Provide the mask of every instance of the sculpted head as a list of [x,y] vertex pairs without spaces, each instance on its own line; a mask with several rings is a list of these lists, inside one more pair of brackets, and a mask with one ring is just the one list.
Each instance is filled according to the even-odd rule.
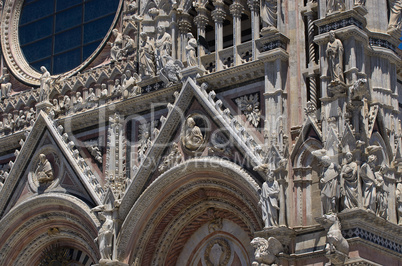
[[46,156],[44,154],[40,154],[39,157],[41,163],[45,163],[46,161]]
[[331,42],[335,40],[335,33],[332,29],[329,33],[329,37]]
[[346,155],[346,159],[349,164],[351,162],[353,158],[353,154],[351,152],[347,152]]
[[187,126],[191,128],[195,126],[195,122],[193,118],[191,117],[190,116],[187,120]]

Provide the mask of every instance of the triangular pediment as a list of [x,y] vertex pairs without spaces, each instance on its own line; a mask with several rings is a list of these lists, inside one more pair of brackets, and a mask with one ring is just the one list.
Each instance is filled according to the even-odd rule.
[[[88,166],[84,163],[77,150],[72,147],[73,145],[67,143],[68,139],[63,140],[61,133],[62,127],[57,128],[44,112],[41,112],[21,148],[8,174],[8,176],[0,193],[0,209],[3,214],[7,212],[14,206],[25,199],[39,194],[50,193],[64,193],[71,194],[78,197],[91,204],[98,205],[100,204],[101,191],[96,192],[96,185],[100,184],[95,176],[88,170]],[[46,172],[46,176],[51,176],[52,181],[44,182],[39,182],[40,176],[42,172]],[[41,154],[45,155],[47,162],[43,164],[43,168],[38,168]]]
[[[142,161],[136,168],[133,175],[132,182],[128,188],[123,198],[119,209],[123,218],[126,215],[135,201],[158,174],[161,165],[166,160],[175,160],[179,163],[195,156],[224,156],[225,151],[219,149],[219,142],[229,142],[242,158],[252,167],[260,165],[263,161],[262,150],[260,146],[248,132],[249,131],[233,117],[228,109],[223,110],[223,104],[221,100],[217,99],[214,91],[207,92],[207,84],[198,85],[190,78],[184,83],[180,93],[176,94],[176,98],[174,104],[168,104],[168,112],[167,116],[160,119],[161,125],[150,146],[147,150]],[[190,129],[187,124],[189,118],[193,118],[198,131],[195,135],[201,135],[202,142],[200,146],[196,146],[186,143],[187,133]],[[169,165],[169,169],[175,165]],[[210,132],[203,131],[210,130]]]

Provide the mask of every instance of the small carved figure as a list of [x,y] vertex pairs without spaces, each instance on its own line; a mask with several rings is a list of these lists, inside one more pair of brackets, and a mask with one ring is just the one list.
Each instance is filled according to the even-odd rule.
[[178,145],[177,143],[173,143],[172,146],[170,153],[164,158],[162,163],[161,164],[158,168],[159,172],[162,173],[163,173],[169,169],[179,164],[182,160],[182,156],[178,147]]
[[74,112],[77,112],[82,110],[83,108],[83,100],[81,96],[81,93],[80,92],[76,92],[76,95],[75,100],[73,104]]
[[51,76],[49,72],[46,68],[45,66],[41,66],[42,76],[41,74],[40,81],[40,90],[39,101],[42,102],[47,102],[49,101],[50,87],[51,80]]
[[400,30],[402,27],[402,0],[388,0],[389,9],[390,13],[388,28],[391,29],[395,29]]
[[186,52],[187,66],[189,67],[196,66],[198,65],[196,55],[197,41],[194,37],[192,33],[188,32],[190,33],[187,33],[188,42],[186,48],[185,46]]
[[10,96],[11,92],[12,85],[9,79],[9,75],[10,74],[6,73],[0,77],[0,81],[1,85],[0,84],[1,89],[0,91],[1,99],[2,99],[6,98]]
[[278,261],[277,255],[282,252],[283,252],[283,247],[281,243],[275,238],[273,237],[269,237],[267,241],[265,238],[257,237],[255,237],[250,243],[255,249],[255,260],[257,260],[252,263],[252,266],[258,266],[275,265],[279,262]]
[[112,95],[115,96],[120,97],[122,94],[122,88],[120,84],[120,80],[118,79],[116,79],[115,82],[115,84],[112,90]]
[[171,56],[172,48],[172,39],[170,34],[166,32],[166,28],[162,26],[158,26],[157,29],[157,37],[155,42],[156,54],[156,58],[157,70],[159,71],[165,66],[167,57],[163,57],[165,56]]
[[328,15],[332,13],[340,11],[344,11],[345,9],[345,0],[327,0],[327,15]]
[[261,2],[261,17],[262,25],[263,29],[269,29],[276,28],[277,24],[277,0],[264,0],[262,1]]
[[278,199],[280,190],[278,183],[274,178],[272,170],[268,174],[267,180],[263,183],[260,198],[259,204],[262,208],[262,217],[264,221],[266,228],[278,225],[278,219],[279,203]]
[[362,181],[363,197],[363,207],[374,212],[376,211],[376,181],[374,172],[375,164],[375,163],[377,159],[375,155],[371,155],[368,157],[368,161],[364,163],[361,167],[360,176]]
[[328,224],[329,228],[327,234],[327,241],[325,249],[326,253],[329,254],[335,253],[337,251],[347,255],[349,254],[349,245],[347,241],[342,235],[340,222],[336,214],[324,214],[324,223]]
[[35,117],[36,113],[34,109],[32,108],[31,107],[28,113],[27,111],[26,119],[28,128],[29,126],[33,126],[33,125],[35,121]]
[[195,151],[200,148],[204,141],[204,138],[200,129],[196,124],[193,118],[189,117],[186,121],[186,127],[184,136],[182,138],[182,142],[184,146],[188,149],[192,151]]
[[103,83],[101,85],[101,99],[104,99],[108,97],[108,92],[107,85]]
[[151,77],[155,76],[155,54],[153,45],[149,42],[147,34],[145,32],[141,32],[140,37],[141,38],[140,53],[139,59],[140,63],[140,73],[142,77]]
[[342,43],[339,39],[336,39],[334,31],[330,31],[329,34],[330,39],[327,45],[326,55],[328,60],[328,68],[331,80],[331,84],[333,84],[344,83],[343,66],[343,53],[344,51]]
[[384,176],[386,172],[386,167],[382,166],[381,166],[379,170],[380,171],[375,172],[376,184],[376,214],[381,217],[385,219],[388,219],[388,195],[384,181]]
[[396,204],[397,208],[398,224],[401,225],[402,225],[402,183],[398,183],[397,185],[396,192]]
[[87,108],[92,108],[96,106],[96,104],[97,98],[93,90],[93,88],[89,88],[89,90],[88,95],[86,100],[87,104]]
[[15,122],[11,113],[8,113],[8,115],[6,119],[5,117],[3,129],[5,134],[9,134],[13,132],[15,128]]
[[19,114],[15,122],[17,129],[23,129],[26,123],[26,118],[22,109],[21,111],[20,109]]
[[348,152],[346,154],[346,159],[347,161],[341,170],[341,194],[344,198],[343,203],[345,208],[349,209],[353,208],[358,207],[358,183],[357,172],[358,166],[357,168],[357,163],[353,161],[353,157],[352,153]]
[[122,50],[122,55],[125,56],[129,56],[133,54],[135,49],[135,41],[128,35],[124,35],[123,38],[125,40],[125,44]]
[[183,70],[183,65],[181,61],[179,60],[175,60],[170,56],[164,55],[163,58],[165,63],[163,67],[160,71],[160,77],[161,79],[164,83],[166,87],[168,87],[175,83],[179,82],[182,78],[180,72],[182,68]]
[[35,174],[39,183],[47,183],[53,181],[54,178],[53,173],[53,169],[45,154],[40,154],[39,157],[39,162],[37,167],[35,171]]
[[59,104],[58,105],[58,101],[57,99],[53,99],[53,106],[52,108],[56,117],[60,114],[61,110]]
[[106,261],[108,261],[112,259],[112,250],[114,231],[114,223],[110,212],[99,212],[99,215],[100,219],[104,221],[99,231],[98,236],[94,241],[98,242],[100,254],[101,254],[101,260]]
[[110,56],[112,60],[111,59],[112,63],[114,61],[120,60],[122,56],[123,37],[123,35],[117,29],[113,29],[113,31],[112,32],[115,38],[114,42],[112,43],[108,42],[111,47]]

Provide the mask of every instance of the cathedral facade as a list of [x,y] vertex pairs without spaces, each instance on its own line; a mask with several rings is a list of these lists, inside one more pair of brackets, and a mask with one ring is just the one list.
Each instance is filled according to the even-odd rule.
[[2,0],[1,4],[0,151],[0,265],[351,265],[401,265],[402,255],[402,61],[402,52],[399,48],[402,29],[402,0],[197,0],[193,1],[145,0]]

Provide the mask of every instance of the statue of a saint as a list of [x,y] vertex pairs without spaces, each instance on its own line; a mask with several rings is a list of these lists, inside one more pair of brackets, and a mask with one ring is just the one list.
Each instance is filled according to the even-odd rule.
[[115,38],[114,42],[113,43],[109,43],[111,46],[110,56],[113,62],[121,59],[122,55],[123,39],[123,35],[117,29],[113,29],[113,31],[112,32]]
[[329,34],[330,39],[327,45],[326,54],[328,61],[328,68],[331,80],[331,84],[337,84],[341,82],[344,83],[343,66],[343,53],[344,51],[342,43],[339,39],[336,39],[334,31],[330,31]]
[[335,12],[340,11],[344,11],[345,9],[345,0],[327,0],[327,13],[328,15]]
[[402,27],[402,0],[388,0],[389,9],[390,13],[388,28],[391,29],[396,29],[400,30]]
[[363,207],[374,212],[376,211],[376,181],[374,172],[375,164],[375,163],[377,159],[375,155],[371,155],[368,157],[368,161],[364,163],[361,167],[360,176],[362,181],[363,197]]
[[320,179],[320,183],[322,187],[321,190],[321,197],[323,209],[323,214],[336,213],[336,205],[338,198],[339,193],[338,192],[338,179],[339,175],[335,167],[335,164],[331,162],[331,160],[329,156],[326,155],[322,157],[322,163],[323,167]]
[[40,81],[40,90],[39,101],[42,102],[49,102],[50,86],[51,80],[51,76],[49,72],[46,68],[45,66],[41,66],[42,76],[41,74]]
[[262,1],[261,2],[261,18],[263,30],[264,29],[276,28],[277,24],[277,0],[264,0]]
[[170,34],[166,32],[166,28],[162,26],[158,26],[157,29],[157,37],[155,42],[156,54],[156,58],[157,70],[159,71],[164,67],[166,63],[165,58],[167,58],[163,56],[171,56],[172,48],[172,38]]
[[342,167],[341,172],[341,193],[344,198],[344,208],[350,209],[353,208],[358,207],[358,182],[357,171],[358,167],[356,162],[353,161],[353,157],[352,153],[348,152],[346,154],[346,160],[347,160],[346,164]]
[[151,77],[155,76],[155,54],[153,45],[150,43],[146,32],[141,32],[140,35],[141,40],[139,60],[140,66],[140,73],[142,77]]
[[189,32],[190,33],[187,33],[188,42],[186,48],[185,46],[186,52],[187,66],[190,67],[199,65],[197,64],[196,51],[197,45],[197,41],[194,37],[193,34]]
[[375,172],[376,184],[376,214],[381,217],[385,219],[389,218],[388,217],[388,194],[385,187],[386,187],[384,181],[384,176],[386,172],[386,167],[382,166],[381,166],[379,170],[380,171]]
[[105,220],[101,227],[99,231],[98,236],[94,241],[98,242],[100,254],[101,254],[101,260],[107,261],[112,259],[112,249],[114,230],[114,223],[110,213],[100,212],[99,211],[99,216],[101,220]]
[[183,144],[188,150],[195,151],[203,144],[204,140],[204,138],[200,129],[196,124],[193,118],[189,117],[186,121],[186,126],[185,133],[182,139]]
[[54,180],[53,171],[53,169],[45,154],[40,154],[39,157],[39,162],[37,167],[35,171],[35,174],[39,183],[46,183],[50,182]]
[[262,217],[264,221],[266,228],[278,225],[278,220],[279,202],[278,200],[280,189],[277,181],[274,179],[273,172],[269,172],[268,176],[267,181],[263,183],[260,198],[260,204],[262,208]]

